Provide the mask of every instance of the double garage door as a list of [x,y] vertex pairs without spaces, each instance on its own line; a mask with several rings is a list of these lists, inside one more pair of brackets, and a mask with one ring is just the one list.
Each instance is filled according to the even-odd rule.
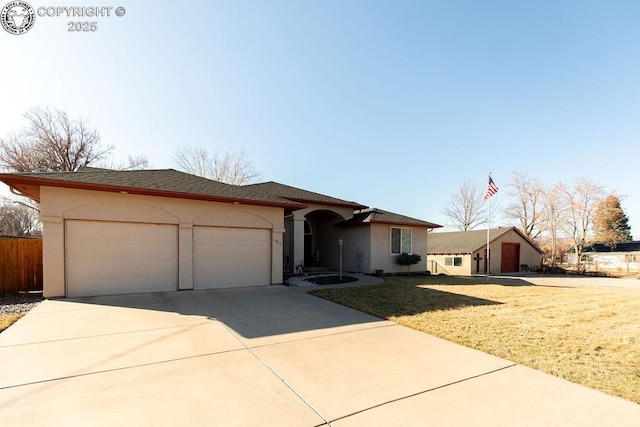
[[[67,297],[147,292],[173,291],[178,289],[178,225],[68,220],[65,225],[65,250]],[[193,228],[193,273],[195,289],[265,285],[270,283],[271,252],[270,247],[270,230],[221,227],[197,227]]]

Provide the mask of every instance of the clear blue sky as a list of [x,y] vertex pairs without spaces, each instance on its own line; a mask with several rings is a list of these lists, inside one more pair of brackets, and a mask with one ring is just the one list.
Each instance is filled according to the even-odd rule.
[[[88,119],[100,132],[104,143],[115,145],[119,156],[146,155],[154,168],[176,167],[171,156],[178,144],[223,151],[244,149],[264,180],[273,180],[442,224],[447,222],[440,210],[466,177],[485,187],[489,169],[501,191],[492,200],[506,204],[508,183],[514,170],[537,177],[548,185],[584,176],[621,195],[635,236],[640,236],[640,198],[637,174],[640,132],[640,1],[576,1],[520,2],[509,1],[239,0],[198,2],[126,1],[111,5],[126,7],[125,17],[92,18],[38,17],[29,34],[14,36],[0,29],[0,135],[24,126],[22,112],[33,106],[51,106]],[[71,20],[96,20],[98,32],[72,33],[66,31]],[[33,8],[54,4],[31,1]]]

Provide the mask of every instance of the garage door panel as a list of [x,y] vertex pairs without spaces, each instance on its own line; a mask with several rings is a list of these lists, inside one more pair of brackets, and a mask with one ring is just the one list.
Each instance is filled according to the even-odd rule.
[[154,239],[155,234],[153,234],[151,230],[147,229],[146,227],[138,226],[134,226],[129,231],[132,237],[138,238],[144,240]]
[[[128,254],[132,256],[139,255],[143,255],[149,251],[153,251],[153,246],[150,246],[151,241],[147,240],[142,240],[140,241],[133,241],[127,242],[126,246],[126,250]],[[129,236],[134,239],[138,238],[134,235]]]
[[94,245],[88,243],[88,241],[84,242],[78,241],[75,245],[71,246],[67,245],[66,250],[66,257],[81,258],[87,254],[91,250]]
[[266,285],[270,284],[271,252],[271,231],[266,229],[250,229],[223,227],[194,227],[194,287],[198,289],[249,286]]
[[172,244],[154,244],[152,249],[153,253],[153,255],[163,257],[169,257],[175,255],[176,246]]
[[72,228],[67,227],[67,237],[95,237],[97,234],[97,227],[95,223],[89,222],[84,222],[74,221],[74,224]]
[[127,236],[128,234],[131,235],[136,227],[133,223],[123,228],[123,223],[112,223],[104,222],[102,223],[96,222],[97,234],[104,239],[111,239],[113,240],[122,238]]
[[75,263],[67,266],[67,272],[68,276],[72,278],[77,279],[84,277],[90,277],[94,272],[94,268],[86,264],[82,263]]
[[229,242],[233,242],[238,232],[236,229],[220,228],[215,228],[213,233],[211,234],[216,237],[220,240]]
[[83,296],[143,292],[168,291],[177,290],[177,259],[178,255],[177,240],[177,226],[165,224],[146,224],[69,220],[66,224],[66,254],[67,296]]
[[95,251],[99,255],[104,258],[114,257],[119,259],[123,254],[123,250],[128,254],[127,248],[125,247],[115,239],[111,240],[104,240],[100,243],[100,247],[94,249],[95,243],[94,245],[93,241],[84,243],[83,248],[86,252],[86,254],[91,254]]

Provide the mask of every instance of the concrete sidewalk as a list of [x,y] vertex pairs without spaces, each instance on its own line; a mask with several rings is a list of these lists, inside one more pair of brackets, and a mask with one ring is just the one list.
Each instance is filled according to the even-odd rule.
[[640,405],[614,397],[323,300],[284,286],[166,293],[45,301],[0,336],[0,425],[162,425],[319,426],[529,425],[632,426],[640,424]]

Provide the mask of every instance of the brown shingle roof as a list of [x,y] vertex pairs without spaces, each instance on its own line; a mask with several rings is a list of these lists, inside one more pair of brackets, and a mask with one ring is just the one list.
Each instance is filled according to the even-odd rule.
[[268,182],[246,185],[242,188],[264,196],[275,196],[297,202],[308,203],[314,203],[358,209],[367,207],[355,202],[341,199],[282,184],[272,181]]
[[263,183],[240,186],[227,184],[178,171],[172,169],[119,171],[99,168],[86,167],[76,172],[49,172],[0,174],[0,179],[23,194],[38,200],[40,196],[39,191],[40,186],[45,186],[116,192],[179,198],[216,201],[280,207],[293,210],[304,208],[309,203],[350,208],[358,210],[354,216],[339,224],[344,225],[360,223],[382,223],[404,225],[423,226],[429,228],[436,228],[442,226],[425,221],[377,209],[371,209],[356,202],[336,198],[271,181]]
[[367,208],[355,213],[352,217],[337,224],[337,226],[346,226],[365,223],[376,223],[413,226],[420,226],[430,228],[438,228],[443,226],[418,219],[390,212],[375,208]]
[[[470,254],[486,246],[487,240],[487,229],[479,230],[452,232],[440,232],[430,233],[428,239],[428,254]],[[516,231],[522,237],[532,245],[537,250],[542,253],[539,247],[515,227],[509,227],[505,228],[494,228],[489,230],[489,237],[490,243],[512,230]]]
[[170,197],[225,201],[293,208],[302,208],[303,204],[295,203],[275,195],[256,192],[241,186],[230,185],[178,171],[172,169],[119,171],[103,169],[86,168],[78,172],[19,173],[9,174],[0,174],[1,180],[30,196],[38,199],[40,194],[30,194],[22,190],[33,191],[33,186],[49,186],[85,189],[102,191],[125,192],[133,194],[145,194]]

